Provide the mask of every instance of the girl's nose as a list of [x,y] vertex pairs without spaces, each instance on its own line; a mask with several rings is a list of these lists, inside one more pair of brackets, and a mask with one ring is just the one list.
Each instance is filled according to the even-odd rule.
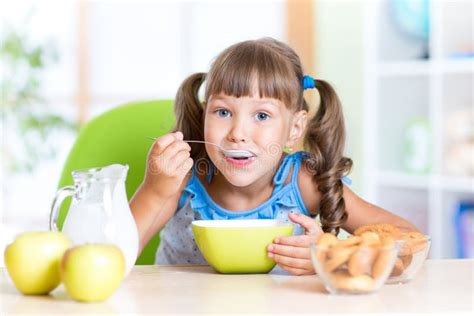
[[234,142],[246,142],[248,141],[248,137],[246,136],[246,132],[243,122],[242,123],[238,123],[234,125],[228,135],[228,137],[229,141]]
[[240,138],[236,138],[232,136],[231,135],[230,140],[233,142],[246,142],[246,140],[247,139],[243,138],[238,139]]

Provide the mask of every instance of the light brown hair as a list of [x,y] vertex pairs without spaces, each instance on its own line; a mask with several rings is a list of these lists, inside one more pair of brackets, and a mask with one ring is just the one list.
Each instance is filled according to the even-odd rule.
[[[229,47],[219,54],[212,64],[208,73],[195,73],[186,78],[178,90],[175,103],[176,124],[173,131],[183,131],[184,139],[203,140],[205,105],[210,96],[221,93],[235,97],[250,96],[257,92],[259,97],[275,98],[281,101],[294,113],[302,110],[309,111],[309,107],[303,96],[302,80],[304,75],[299,56],[287,45],[270,37],[257,40],[251,40],[238,43]],[[342,107],[339,99],[331,85],[323,80],[315,79],[315,86],[320,95],[321,102],[315,115],[309,120],[304,137],[304,149],[311,154],[304,165],[314,176],[322,196],[319,210],[320,218],[323,230],[337,234],[341,225],[348,219],[343,196],[343,186],[341,178],[350,172],[353,160],[343,156],[345,140],[345,128]],[[194,160],[209,159],[203,144],[191,144],[191,156]],[[199,89],[205,80],[206,82],[204,101],[200,101],[198,95]],[[256,82],[258,91],[253,91]]]

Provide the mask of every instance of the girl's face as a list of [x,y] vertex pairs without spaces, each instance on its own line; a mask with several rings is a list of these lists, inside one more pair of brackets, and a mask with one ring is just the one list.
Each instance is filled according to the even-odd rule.
[[248,97],[237,98],[223,94],[218,94],[210,97],[207,103],[205,113],[204,136],[205,141],[216,143],[226,149],[250,150],[256,156],[242,160],[233,159],[225,156],[216,146],[206,144],[206,151],[214,164],[230,183],[235,186],[244,187],[260,179],[270,172],[274,174],[277,170],[284,146],[293,146],[303,133],[306,120],[307,111],[301,111],[293,114],[280,100],[270,98]]

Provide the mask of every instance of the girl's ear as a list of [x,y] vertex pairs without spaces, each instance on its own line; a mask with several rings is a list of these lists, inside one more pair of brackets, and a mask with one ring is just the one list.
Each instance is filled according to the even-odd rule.
[[295,113],[292,118],[291,123],[289,137],[286,146],[291,147],[295,145],[301,137],[303,135],[306,125],[308,112],[304,110]]

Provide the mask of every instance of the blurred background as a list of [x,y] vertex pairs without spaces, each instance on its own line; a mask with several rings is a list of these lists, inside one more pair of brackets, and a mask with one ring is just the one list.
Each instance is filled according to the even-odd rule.
[[[352,188],[362,197],[410,220],[433,238],[431,258],[474,257],[474,109],[473,83],[474,65],[473,4],[471,0],[443,1],[426,0],[332,1],[327,0],[245,1],[35,1],[7,0],[0,3],[1,28],[0,33],[1,139],[0,250],[20,231],[48,228],[50,206],[57,189],[62,167],[80,129],[94,117],[121,104],[138,100],[173,99],[182,79],[194,72],[207,71],[213,58],[226,47],[238,41],[270,36],[288,43],[299,53],[307,74],[328,81],[334,85],[343,103],[348,137],[346,152],[354,161]],[[317,98],[311,90],[306,96],[316,109]]]

